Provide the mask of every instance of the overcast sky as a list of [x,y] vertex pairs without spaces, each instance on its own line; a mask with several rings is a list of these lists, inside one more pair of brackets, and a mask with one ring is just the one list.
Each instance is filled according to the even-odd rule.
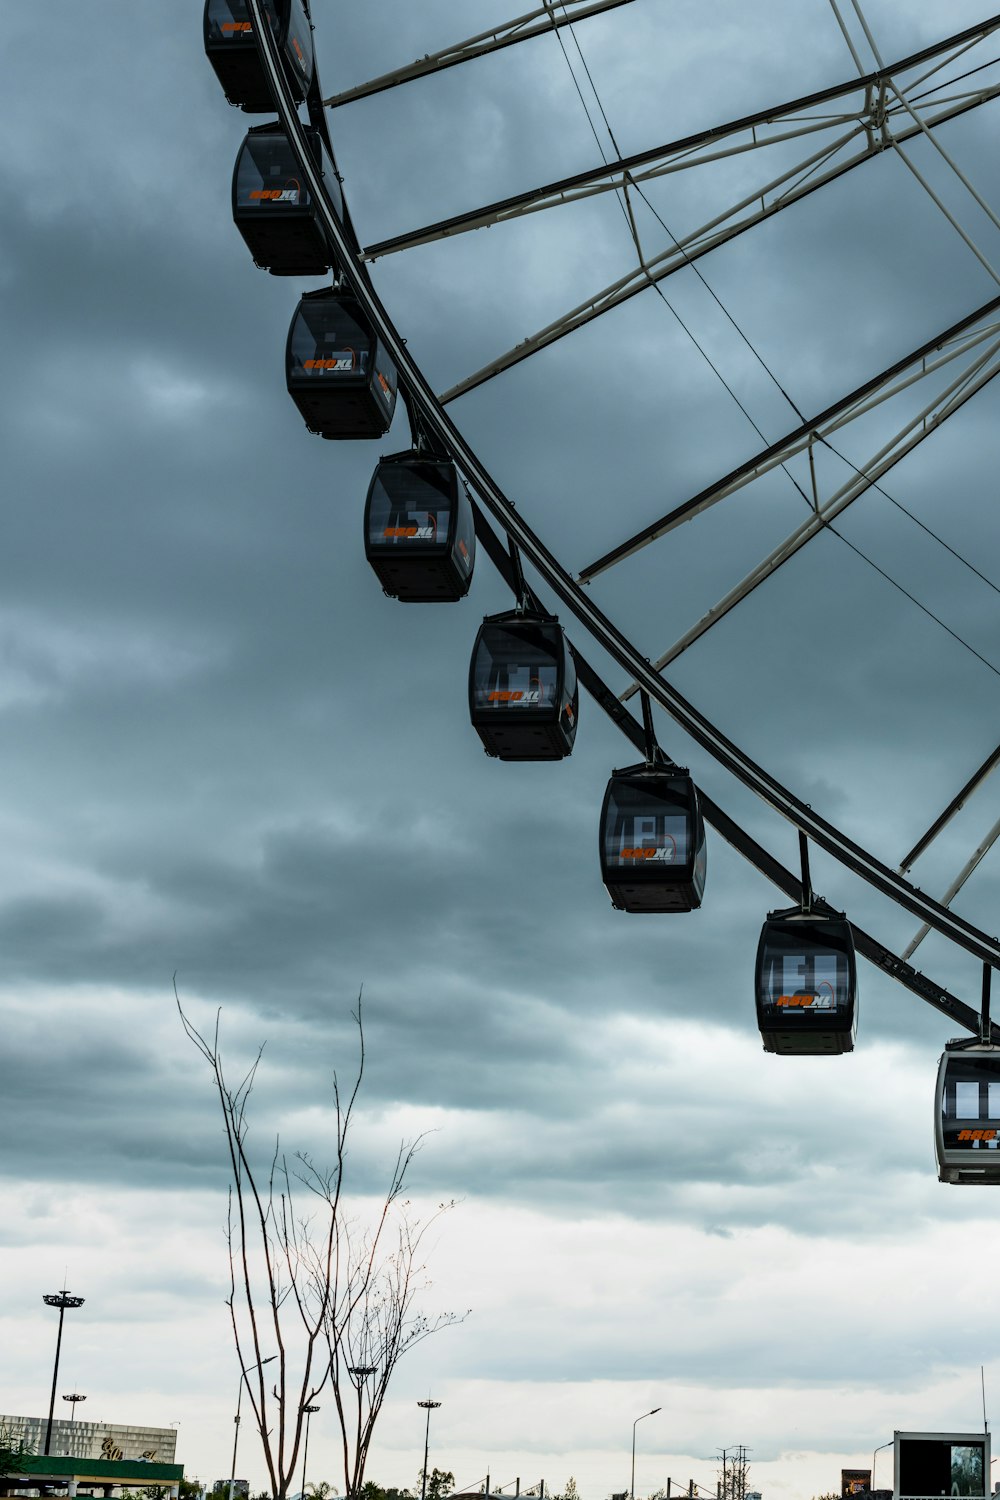
[[[369,1066],[352,1163],[359,1213],[386,1178],[399,1140],[428,1131],[410,1183],[418,1212],[461,1200],[435,1231],[426,1309],[473,1309],[401,1364],[368,1467],[370,1478],[412,1486],[423,1454],[422,1396],[435,1397],[430,1458],[464,1484],[576,1480],[585,1500],[627,1488],[633,1418],[661,1406],[638,1430],[637,1494],[692,1477],[714,1486],[717,1448],[744,1442],[766,1500],[809,1500],[901,1429],[974,1428],[1000,1407],[991,1263],[996,1200],[936,1183],[931,1110],[936,1062],[953,1026],[864,965],[858,1047],[851,1057],[791,1060],[762,1053],[751,978],[761,919],[784,900],[713,835],[704,908],[686,918],[615,913],[598,876],[597,821],[608,772],[636,755],[586,699],[574,756],[559,765],[504,765],[486,757],[466,715],[466,667],[479,619],[510,601],[483,556],[464,604],[416,608],[385,599],[363,556],[362,502],[377,456],[408,445],[402,406],[386,443],[328,444],[308,435],[284,388],[283,341],[302,284],[257,271],[231,221],[229,179],[249,119],[228,107],[202,50],[200,1],[10,7],[0,59],[6,142],[0,163],[4,499],[0,575],[0,1118],[1,1138],[0,1411],[45,1413],[56,1330],[40,1297],[66,1284],[87,1301],[67,1322],[59,1389],[87,1393],[87,1418],[179,1426],[179,1459],[205,1482],[227,1473],[238,1373],[224,1307],[225,1168],[207,1071],[181,1032],[170,979],[201,1026],[219,1009],[233,1071],[267,1042],[253,1129],[324,1158],[331,1140],[330,1073],[353,1067],[352,1006],[364,984]],[[998,740],[996,593],[877,493],[846,514],[843,532],[994,665],[984,665],[832,536],[823,536],[675,664],[670,681],[795,792],[893,866]],[[649,292],[454,404],[451,413],[528,521],[574,571],[753,453],[761,441],[669,308]],[[897,158],[888,153],[699,263],[704,277],[796,404],[817,411],[996,293],[996,285]],[[331,125],[348,203],[364,244],[592,165],[599,153],[558,41],[548,37],[334,112]],[[575,29],[619,148],[633,152],[850,77],[854,66],[827,0],[639,0]],[[374,282],[415,356],[440,391],[628,270],[635,254],[617,201],[608,196],[379,261]],[[802,519],[802,500],[778,472],[598,580],[593,595],[650,658],[659,654]],[[886,490],[997,582],[996,390],[990,386],[886,478]],[[328,94],[500,21],[516,7],[493,0],[313,0],[321,78]],[[770,441],[797,423],[794,412],[702,284],[688,270],[663,285],[670,302]],[[881,54],[893,60],[981,17],[969,0],[866,0]],[[764,170],[740,158],[661,182],[650,197],[675,234],[713,216]],[[788,865],[796,836],[660,717],[661,743]],[[913,874],[938,896],[1000,813],[1000,777],[982,789]],[[917,924],[817,854],[814,886],[899,952]],[[994,105],[946,127],[940,138],[995,208]],[[923,141],[911,156],[998,266],[1000,235]],[[843,436],[844,451],[863,464],[918,407],[922,387]],[[918,962],[975,1005],[976,962],[931,937]],[[992,933],[1000,883],[989,855],[956,905]],[[341,1485],[328,1391],[310,1436],[310,1475]],[[245,1425],[239,1470],[261,1486],[265,1471]],[[654,254],[666,237],[649,213],[639,226]],[[993,60],[989,41],[952,71]]]

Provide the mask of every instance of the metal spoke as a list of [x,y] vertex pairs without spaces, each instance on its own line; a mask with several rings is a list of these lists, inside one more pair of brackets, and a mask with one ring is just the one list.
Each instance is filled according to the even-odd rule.
[[[1000,340],[996,340],[959,377],[920,411],[876,453],[867,465],[858,467],[849,481],[799,526],[720,601],[653,663],[654,669],[660,671],[675,660],[820,532],[981,389],[1000,373]],[[625,701],[644,685],[634,681],[620,697]]]
[[[767,472],[809,447],[814,441],[828,435],[975,347],[993,334],[997,325],[983,322],[1000,309],[1000,296],[993,298],[970,315],[915,350],[740,465],[731,472],[603,555],[580,572],[577,581],[585,583]],[[941,352],[937,360],[928,357]]]
[[632,0],[563,0],[561,11],[555,12],[547,2],[534,10],[496,27],[422,57],[407,65],[327,98],[324,102],[328,107],[336,107],[380,92],[553,31],[562,27],[632,2]]

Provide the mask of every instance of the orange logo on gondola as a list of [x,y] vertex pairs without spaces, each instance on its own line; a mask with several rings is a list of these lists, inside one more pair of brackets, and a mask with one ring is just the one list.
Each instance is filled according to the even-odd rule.
[[248,21],[239,22],[233,21],[221,23],[221,31],[224,33],[248,33],[252,31],[252,23]]
[[618,857],[622,860],[650,861],[660,863],[672,863],[676,854],[676,847],[672,844],[666,847],[647,847],[627,846],[622,848]]
[[296,187],[281,189],[262,189],[252,190],[248,196],[251,201],[286,202],[298,203],[301,190]]
[[334,358],[322,359],[312,359],[304,361],[303,368],[307,370],[317,370],[348,371],[354,369],[354,351],[348,351],[347,353]]
[[776,998],[775,1003],[778,1007],[790,1007],[813,1008],[819,1010],[830,1010],[836,1008],[836,997],[831,986],[829,994],[814,993],[803,993],[791,995],[781,995]]
[[996,1139],[998,1133],[996,1129],[978,1129],[974,1130],[964,1129],[959,1132],[958,1137],[958,1141],[992,1141]]
[[386,397],[391,396],[391,389],[386,379],[380,371],[376,371],[376,378]]

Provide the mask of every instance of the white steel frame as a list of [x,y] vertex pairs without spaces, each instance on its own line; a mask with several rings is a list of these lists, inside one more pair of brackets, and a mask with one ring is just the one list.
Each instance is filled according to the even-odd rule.
[[337,107],[488,54],[522,41],[529,40],[600,13],[632,2],[632,0],[563,0],[558,13],[553,7],[552,0],[545,0],[541,6],[499,26],[424,56],[405,66],[331,96],[323,101],[327,107]]
[[[956,345],[913,374],[899,379],[877,396],[869,398],[769,459],[732,486],[723,486],[700,506],[699,510],[744,486],[795,453],[811,449],[813,444],[948,363],[973,354],[949,383],[907,421],[864,465],[858,465],[851,477],[822,504],[814,491],[814,510],[797,528],[652,664],[657,672],[669,665],[821,531],[1000,372],[1000,342],[994,322],[956,341]],[[624,703],[640,688],[635,681],[619,696]],[[989,340],[984,352],[978,346]]]

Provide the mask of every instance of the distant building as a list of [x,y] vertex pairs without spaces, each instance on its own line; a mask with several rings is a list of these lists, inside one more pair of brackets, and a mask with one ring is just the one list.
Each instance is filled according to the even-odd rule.
[[[112,1462],[139,1461],[171,1464],[175,1462],[177,1433],[174,1428],[161,1429],[154,1427],[112,1424],[79,1420],[70,1422],[62,1418],[53,1420],[49,1453],[52,1458],[74,1457]],[[10,1433],[14,1442],[22,1441],[37,1455],[41,1454],[45,1445],[47,1418],[0,1414],[0,1427]]]

